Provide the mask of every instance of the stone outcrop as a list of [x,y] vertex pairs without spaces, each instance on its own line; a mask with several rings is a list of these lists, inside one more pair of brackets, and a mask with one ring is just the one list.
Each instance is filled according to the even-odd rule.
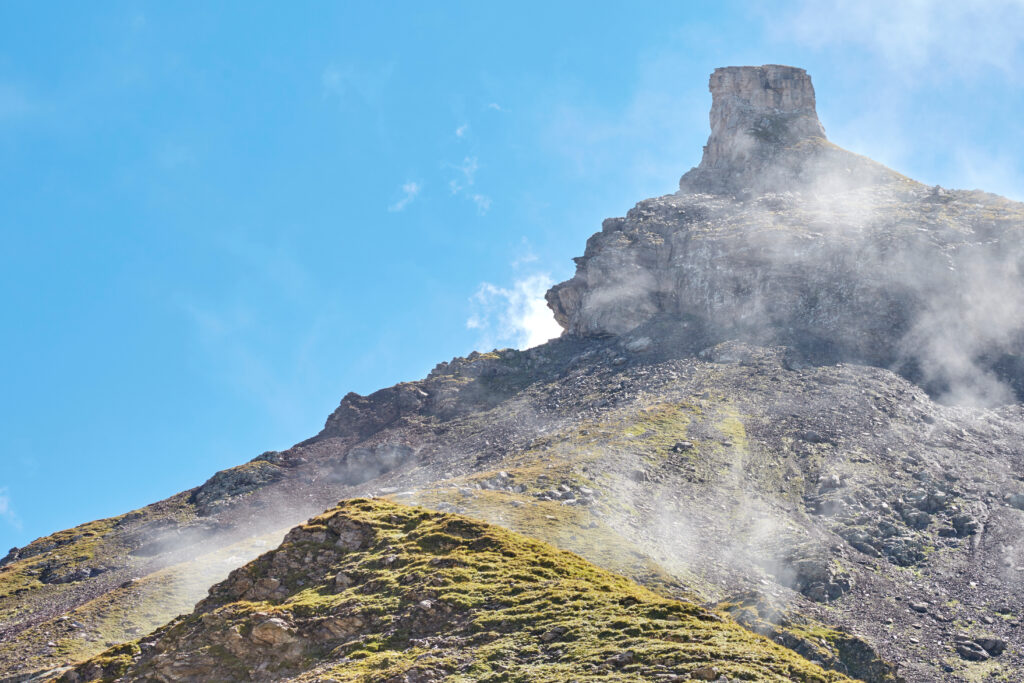
[[682,177],[679,187],[685,192],[703,192],[724,193],[792,190],[799,186],[838,185],[851,186],[891,179],[895,174],[879,164],[836,147],[827,141],[824,128],[817,117],[814,91],[810,76],[802,69],[777,64],[758,67],[729,67],[716,69],[709,80],[712,102],[710,115],[711,133],[700,164]]
[[711,134],[700,165],[683,176],[679,193],[642,201],[623,218],[609,218],[589,241],[573,278],[552,288],[546,296],[558,322],[571,334],[624,333],[652,320],[666,318],[684,322],[714,341],[736,338],[795,347],[814,361],[846,360],[894,368],[933,391],[962,401],[1003,402],[1024,390],[1024,280],[1024,206],[990,194],[929,188],[829,143],[816,116],[813,88],[806,73],[786,66],[721,68],[712,75]]

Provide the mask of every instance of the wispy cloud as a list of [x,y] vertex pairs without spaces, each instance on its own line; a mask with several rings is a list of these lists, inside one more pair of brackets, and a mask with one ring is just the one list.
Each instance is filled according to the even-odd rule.
[[475,204],[480,215],[486,214],[492,206],[492,199],[487,195],[477,192],[470,192],[469,189],[475,185],[477,172],[480,168],[477,157],[468,156],[459,164],[446,163],[442,166],[454,172],[454,177],[449,179],[449,188],[452,195],[463,195]]
[[918,72],[927,78],[929,69],[941,69],[941,73],[932,72],[935,77],[946,77],[950,71],[969,74],[981,68],[994,68],[1018,79],[1020,62],[1024,53],[1024,0],[903,0],[897,3],[886,0],[805,0],[789,12],[772,11],[766,20],[780,38],[816,47],[859,46],[875,54],[886,64],[899,65],[898,70],[912,78],[911,72]]
[[998,194],[1020,201],[1024,201],[1024,174],[1019,157],[1005,153],[993,153],[968,147],[964,145],[958,145],[954,153],[965,189],[980,189]]
[[326,66],[321,74],[321,85],[324,98],[335,98],[345,105],[357,101],[375,103],[395,72],[394,62],[372,67],[362,67],[350,64],[333,64]]
[[402,193],[402,197],[388,207],[388,212],[401,212],[420,194],[422,187],[418,182],[412,181],[404,183],[401,189]]
[[536,346],[560,335],[561,331],[544,299],[544,295],[554,282],[548,274],[534,274],[514,282],[511,287],[502,287],[486,282],[482,284],[471,299],[473,313],[466,322],[467,328],[479,332],[478,349],[486,349],[508,346],[524,349]]
[[465,136],[469,129],[469,124],[463,124],[456,128],[455,133],[456,137],[461,138]]
[[490,209],[492,201],[490,197],[482,194],[472,194],[471,199],[476,205],[479,213],[482,215],[486,213]]
[[491,102],[486,105],[485,109],[496,111],[505,111],[497,102]]
[[[569,84],[553,93],[551,102],[545,103],[541,145],[545,145],[567,165],[567,171],[584,178],[598,179],[616,195],[627,199],[673,190],[679,176],[700,160],[700,148],[706,140],[708,128],[706,87],[707,72],[688,57],[671,48],[647,52],[638,58],[636,78],[630,95],[609,106],[597,103],[580,94]],[[679,87],[666,88],[665,83],[679,83]]]
[[22,530],[22,523],[20,519],[13,509],[11,503],[7,488],[0,488],[0,519],[4,520],[10,526],[17,530]]
[[473,186],[475,182],[475,177],[479,167],[477,157],[467,157],[459,164],[453,164],[447,163],[443,165],[456,172],[456,177],[449,180],[449,187],[452,194],[457,194],[469,187]]
[[[923,181],[958,187],[978,187],[1010,196],[1019,196],[1024,167],[1011,147],[966,142],[988,112],[953,106],[947,112],[942,105],[943,98],[955,97],[967,102],[982,97],[985,104],[1011,102],[1024,78],[1024,0],[858,0],[801,0],[782,11],[760,9],[765,35],[782,45],[806,47],[821,53],[832,66],[832,79],[842,79],[848,92],[858,93],[870,89],[872,102],[882,102],[885,106],[869,106],[863,102],[823,102],[823,119],[831,139],[848,148],[878,160]],[[924,101],[939,103],[926,107]]]
[[511,264],[514,269],[518,269],[527,264],[538,262],[539,258],[535,252],[532,245],[526,237],[522,237],[521,248],[522,253],[515,258],[511,263]]

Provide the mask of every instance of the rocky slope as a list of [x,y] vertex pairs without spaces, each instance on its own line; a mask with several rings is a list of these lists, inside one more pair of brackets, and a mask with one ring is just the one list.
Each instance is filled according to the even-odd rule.
[[68,683],[101,679],[164,681],[250,680],[421,681],[558,681],[579,677],[626,681],[658,679],[795,681],[821,683],[850,679],[824,670],[709,610],[664,598],[549,545],[468,518],[378,501],[350,500],[290,531],[281,547],[236,570],[189,614],[138,641],[117,647],[61,676]]
[[[726,615],[829,671],[866,681],[1020,680],[1024,665],[1024,408],[1013,397],[1020,388],[1017,361],[1021,205],[990,195],[930,189],[828,143],[815,114],[809,77],[787,66],[719,70],[712,78],[712,135],[700,167],[684,176],[679,194],[645,201],[591,238],[574,278],[548,293],[566,335],[536,349],[475,354],[439,365],[427,378],[361,396],[348,394],[317,437],[215,475],[201,487],[138,511],[57,534],[14,551],[0,565],[0,675],[14,681],[95,655],[108,645],[135,639],[190,609],[210,585],[278,542],[284,530],[345,498],[377,496],[483,519],[575,553],[656,593]],[[195,614],[158,632],[170,651],[185,652],[199,615],[228,605],[222,584]],[[147,655],[132,645],[106,656],[148,672]],[[306,662],[286,676],[307,675],[320,664]],[[326,564],[308,578],[312,585],[330,573]]]

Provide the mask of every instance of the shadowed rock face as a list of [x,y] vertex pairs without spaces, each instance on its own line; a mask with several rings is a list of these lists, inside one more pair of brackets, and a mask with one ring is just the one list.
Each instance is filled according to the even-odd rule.
[[711,77],[711,134],[700,165],[682,177],[680,193],[642,201],[624,217],[605,220],[602,231],[591,237],[573,278],[550,289],[547,299],[558,321],[570,334],[624,333],[647,321],[665,316],[695,325],[712,340],[739,339],[792,346],[816,362],[847,360],[896,369],[933,392],[961,402],[1003,403],[1024,389],[1022,346],[1024,310],[1024,206],[990,194],[929,188],[829,143],[818,120],[810,78],[803,70],[779,66],[718,68]]

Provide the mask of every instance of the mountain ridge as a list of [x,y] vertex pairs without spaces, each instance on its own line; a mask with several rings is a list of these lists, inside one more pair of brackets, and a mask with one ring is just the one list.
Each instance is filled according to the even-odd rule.
[[[159,628],[234,569],[274,546],[286,529],[345,499],[377,496],[483,520],[570,551],[668,598],[716,609],[830,671],[868,681],[1010,680],[1024,668],[1023,610],[1024,410],[1019,402],[1018,311],[1024,206],[992,195],[929,188],[829,144],[813,110],[813,88],[803,70],[773,66],[732,68],[712,76],[712,135],[701,166],[687,174],[680,193],[642,201],[624,217],[609,219],[590,240],[573,279],[552,288],[547,298],[566,334],[529,351],[499,350],[441,363],[424,379],[342,399],[319,435],[216,474],[201,486],[132,513],[40,539],[0,561],[0,675],[9,680],[52,677],[107,647]],[[751,124],[764,120],[772,135],[750,135]]]

